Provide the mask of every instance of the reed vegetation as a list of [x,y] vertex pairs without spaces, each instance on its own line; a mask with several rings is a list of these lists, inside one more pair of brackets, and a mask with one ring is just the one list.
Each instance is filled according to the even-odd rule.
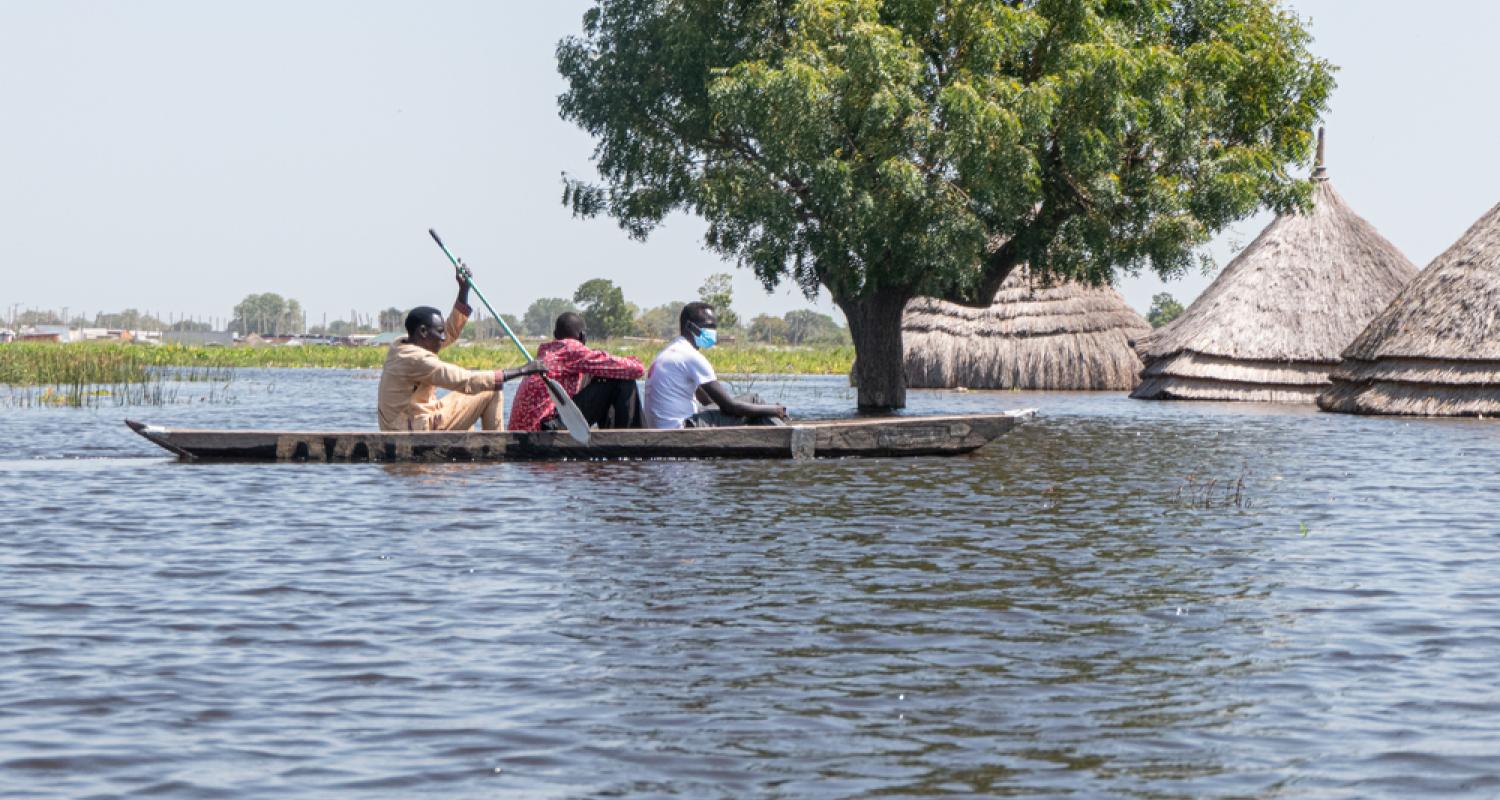
[[[0,346],[0,382],[7,390],[0,403],[13,407],[61,406],[76,407],[98,407],[102,405],[166,405],[185,401],[227,402],[234,371],[224,366],[212,364],[174,364],[162,348],[102,343],[63,344],[9,344]],[[186,391],[186,384],[201,384],[200,390]]]
[[[205,347],[86,342],[69,344],[23,343],[0,345],[0,385],[6,388],[0,404],[12,407],[58,406],[97,407],[104,405],[165,405],[192,400],[227,403],[235,369],[253,368],[379,369],[385,357],[385,348],[314,345],[295,347]],[[727,375],[789,374],[848,374],[855,354],[851,345],[784,346],[735,343],[715,348],[709,356],[719,373]],[[465,343],[443,350],[443,359],[474,370],[520,365],[522,356],[507,342]],[[634,356],[648,364],[663,343],[645,340],[623,340],[596,345],[616,355]],[[194,384],[212,384],[205,390],[184,388]],[[529,343],[533,350],[540,340]]]
[[[146,382],[152,368],[176,367],[221,370],[233,368],[294,368],[379,369],[387,351],[380,347],[349,347],[322,345],[251,347],[200,347],[173,345],[155,346],[108,343],[79,343],[71,344],[22,344],[0,345],[0,384],[28,386],[64,383],[105,384]],[[784,346],[732,343],[715,348],[708,354],[717,371],[727,374],[847,374],[853,364],[854,348],[848,345]],[[443,350],[443,359],[471,369],[517,366],[523,362],[518,351],[507,342],[465,343]],[[621,340],[590,344],[616,355],[635,356],[647,365],[664,343],[647,340]],[[527,343],[533,351],[540,340]]]

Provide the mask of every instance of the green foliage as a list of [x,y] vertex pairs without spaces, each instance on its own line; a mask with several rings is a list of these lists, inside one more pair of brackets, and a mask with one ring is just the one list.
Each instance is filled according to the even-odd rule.
[[[41,406],[97,407],[101,405],[162,405],[178,401],[182,391],[176,384],[187,382],[229,383],[233,376],[227,369],[192,364],[185,369],[167,370],[162,356],[178,349],[112,343],[28,344],[0,345],[0,383],[7,391],[0,398],[0,406],[22,407]],[[195,393],[185,401],[220,402],[228,399],[223,389],[214,388],[205,393]]]
[[590,338],[603,339],[625,334],[631,330],[634,320],[633,315],[623,296],[623,291],[607,279],[597,278],[586,281],[578,287],[573,296],[573,301],[578,304],[587,326]]
[[876,345],[886,363],[860,359],[862,405],[879,369],[899,383],[899,312],[905,300],[919,294],[984,305],[1015,265],[1098,283],[1148,267],[1167,279],[1184,273],[1216,231],[1266,205],[1283,212],[1307,204],[1311,186],[1291,171],[1311,157],[1312,133],[1333,85],[1331,66],[1308,51],[1311,38],[1296,15],[1274,0],[1034,0],[1026,3],[935,0],[742,0],[731,4],[693,0],[595,0],[579,34],[558,44],[558,67],[569,86],[559,99],[561,115],[593,136],[600,186],[565,178],[564,200],[577,216],[611,215],[631,235],[643,239],[672,212],[688,211],[706,219],[708,247],[752,270],[768,290],[791,279],[810,297],[825,286],[849,318],[855,339]]
[[[643,237],[673,210],[688,209],[707,218],[709,246],[753,269],[769,288],[790,276],[810,293],[825,284],[839,301],[890,288],[976,300],[980,284],[1018,264],[1096,281],[1147,265],[1170,278],[1194,263],[1192,253],[1219,229],[1266,204],[1283,211],[1305,202],[1310,188],[1286,169],[1310,156],[1311,133],[1333,84],[1330,65],[1307,52],[1310,37],[1297,17],[1272,0],[1195,0],[1127,3],[1102,0],[1001,3],[924,0],[749,0],[733,4],[647,0],[598,0],[584,18],[583,33],[558,45],[559,68],[570,87],[560,98],[561,114],[596,137],[601,188],[569,181],[565,199],[579,215],[610,213],[632,234]],[[986,243],[998,235],[1009,241],[987,255]]]
[[115,313],[98,312],[93,321],[93,327],[117,330],[165,330],[168,326],[159,319],[129,307],[123,311]]
[[679,333],[679,318],[685,302],[678,301],[651,308],[639,313],[635,321],[633,330],[636,336],[664,339],[676,337]]
[[573,301],[563,298],[539,298],[530,305],[523,316],[521,327],[515,332],[535,336],[549,336],[554,327],[556,317],[563,313],[578,310]]
[[787,345],[834,346],[846,346],[850,344],[849,332],[829,315],[808,309],[790,311],[781,318],[763,314],[758,316],[752,321],[749,332],[749,338],[752,342]]
[[0,384],[21,386],[30,385],[79,383],[84,384],[108,384],[145,381],[150,363],[143,357],[144,349],[139,347],[88,344],[70,345],[14,343],[0,347]]
[[1184,307],[1169,293],[1163,292],[1153,296],[1147,319],[1153,328],[1159,328],[1171,322],[1183,313]]
[[41,325],[56,325],[63,324],[61,317],[52,311],[34,310],[25,310],[15,315],[15,324],[18,328],[23,327]]
[[718,273],[708,277],[699,289],[699,300],[713,306],[716,313],[718,327],[722,330],[732,330],[738,328],[740,320],[732,308],[733,295],[731,274],[726,273]]
[[788,326],[784,319],[766,314],[762,314],[755,317],[751,322],[748,335],[751,342],[778,344],[787,342]]
[[170,326],[170,330],[176,332],[208,332],[212,330],[212,326],[208,323],[187,319],[183,319],[175,322]]
[[404,324],[406,312],[396,307],[390,307],[378,313],[378,324],[381,332],[399,332],[404,331]]
[[[0,344],[0,384],[12,386],[118,384],[153,381],[153,370],[170,367],[192,370],[181,375],[191,380],[230,380],[223,370],[234,368],[302,367],[377,370],[385,360],[386,348],[313,345],[294,347],[208,347],[177,345],[154,346],[131,344],[89,342],[70,344]],[[721,373],[843,374],[849,371],[854,355],[852,346],[774,347],[727,344],[711,350],[712,362]],[[443,349],[442,359],[475,370],[521,365],[521,356],[507,340],[484,344],[464,344]],[[591,342],[617,355],[635,356],[648,365],[662,346],[656,342]]]
[[299,301],[285,299],[276,293],[250,294],[234,307],[230,330],[242,334],[278,335],[300,333],[303,327],[303,313]]
[[807,309],[799,309],[787,313],[784,318],[787,326],[787,340],[790,345],[835,345],[848,344],[850,340],[848,331],[837,323],[830,315]]
[[[469,340],[508,339],[504,329],[496,319],[487,315],[477,316],[468,321],[461,335],[462,339]],[[512,331],[520,335],[522,330],[521,321],[513,314],[502,314],[503,318]]]

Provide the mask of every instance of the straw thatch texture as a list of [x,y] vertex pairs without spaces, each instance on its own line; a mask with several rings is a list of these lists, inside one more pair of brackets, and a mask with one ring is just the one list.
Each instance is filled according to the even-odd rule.
[[1132,348],[1133,341],[1151,332],[1149,324],[1111,287],[1092,287],[1072,282],[1045,283],[1034,280],[1023,266],[1006,278],[989,308],[966,307],[930,298],[917,298],[907,304],[903,325],[908,386],[923,388],[1040,389],[1071,390],[1129,390],[1138,379],[1141,363]]
[[1131,396],[1143,399],[1167,399],[1312,403],[1328,383],[1328,373],[1338,364],[1341,352],[1417,272],[1412,263],[1344,202],[1319,170],[1310,213],[1280,216],[1267,227],[1172,324],[1156,332],[1145,349],[1142,381]]
[[1440,416],[1500,416],[1500,208],[1498,204],[1483,216],[1463,236],[1413,280],[1346,350],[1344,361],[1333,374],[1333,386],[1319,398],[1319,405],[1327,410],[1352,413]]

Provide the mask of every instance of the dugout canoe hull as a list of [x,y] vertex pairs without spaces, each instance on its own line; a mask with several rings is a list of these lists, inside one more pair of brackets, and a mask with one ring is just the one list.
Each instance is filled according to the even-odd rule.
[[171,429],[125,420],[130,429],[184,461],[200,462],[304,462],[324,463],[479,462],[561,460],[754,458],[783,459],[960,455],[977,450],[1012,429],[1030,410],[997,414],[814,421],[786,425],[672,430],[609,430],[593,432],[589,445],[578,444],[564,432],[339,432]]

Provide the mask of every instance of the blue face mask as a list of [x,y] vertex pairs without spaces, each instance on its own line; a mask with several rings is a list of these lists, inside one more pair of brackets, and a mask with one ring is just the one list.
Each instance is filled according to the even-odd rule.
[[698,332],[694,338],[694,344],[701,350],[711,349],[716,343],[717,339],[717,333],[716,329],[699,327]]

